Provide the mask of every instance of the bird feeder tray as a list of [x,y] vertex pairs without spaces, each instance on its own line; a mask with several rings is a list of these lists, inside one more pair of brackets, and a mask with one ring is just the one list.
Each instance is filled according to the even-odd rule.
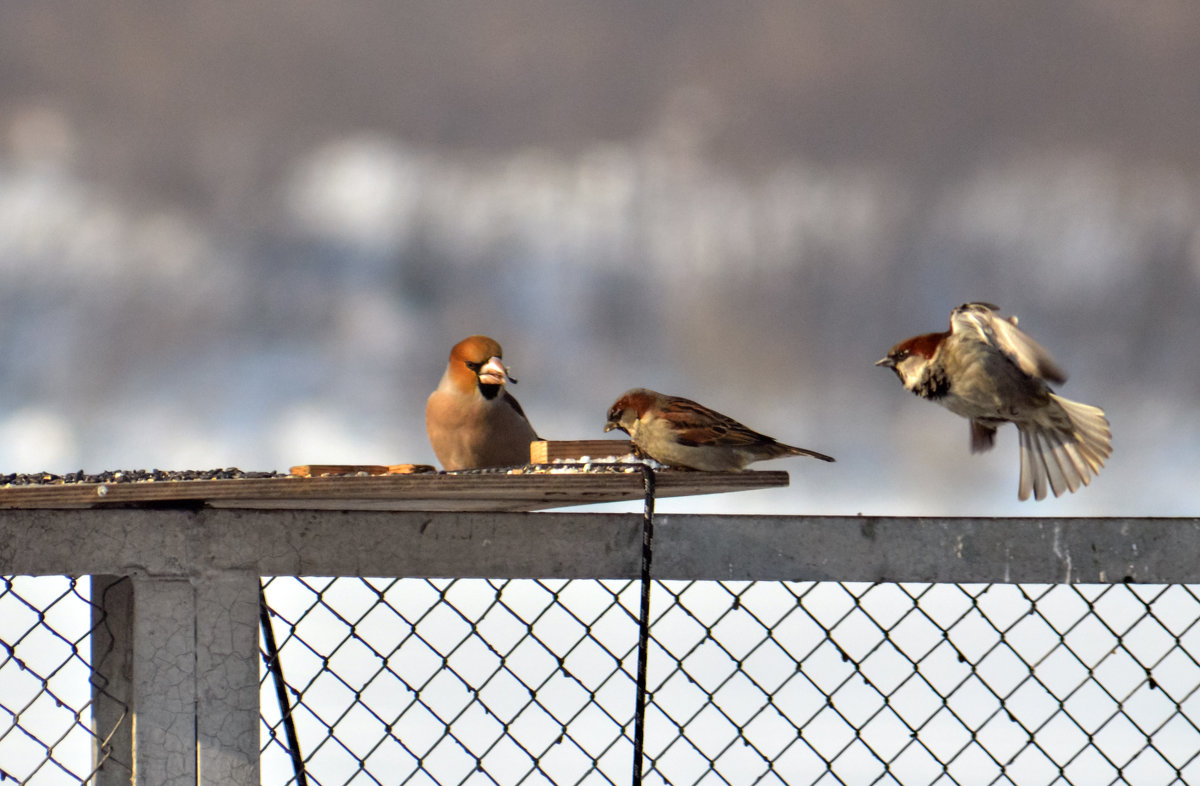
[[[598,456],[595,440],[576,443],[549,443],[545,450],[570,464],[542,462],[521,467],[443,473],[422,465],[299,465],[290,474],[264,473],[235,473],[243,476],[188,479],[200,473],[155,472],[150,479],[130,480],[127,473],[105,473],[93,477],[118,479],[91,481],[91,476],[21,476],[20,485],[0,485],[0,508],[50,509],[124,507],[211,507],[220,508],[424,511],[532,511],[587,504],[641,500],[644,494],[643,470],[638,462],[578,463],[581,458]],[[787,486],[790,479],[785,471],[702,472],[656,468],[656,498],[712,494]],[[604,446],[627,451],[628,443],[604,441]]]

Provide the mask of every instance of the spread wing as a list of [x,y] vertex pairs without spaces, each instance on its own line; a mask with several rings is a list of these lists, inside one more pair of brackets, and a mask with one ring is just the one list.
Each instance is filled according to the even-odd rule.
[[986,303],[967,303],[953,310],[950,319],[952,333],[970,335],[999,349],[1027,374],[1058,384],[1066,382],[1066,374],[1056,364],[1048,351],[1017,327],[1017,317],[1004,318],[998,314],[997,307]]

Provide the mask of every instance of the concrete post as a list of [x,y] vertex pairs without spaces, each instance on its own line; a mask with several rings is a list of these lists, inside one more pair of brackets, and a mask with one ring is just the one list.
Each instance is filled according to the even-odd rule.
[[93,599],[104,608],[93,613],[104,620],[93,635],[93,653],[102,666],[93,693],[95,730],[102,739],[116,728],[108,743],[111,750],[96,775],[96,786],[184,785],[189,786],[255,786],[259,783],[258,634],[258,575],[251,571],[229,571],[194,577],[93,577]]
[[91,649],[94,672],[92,683],[92,700],[93,730],[97,737],[94,747],[94,760],[101,762],[93,780],[94,786],[130,786],[133,777],[132,716],[132,661],[133,585],[126,576],[95,575],[91,577],[92,623]]
[[259,766],[259,575],[251,571],[238,571],[201,576],[196,583],[197,742],[199,761],[199,783],[205,786],[256,786],[260,783]]
[[185,578],[134,577],[133,669],[133,712],[134,786],[193,786],[197,785],[196,716],[196,605],[193,585]]

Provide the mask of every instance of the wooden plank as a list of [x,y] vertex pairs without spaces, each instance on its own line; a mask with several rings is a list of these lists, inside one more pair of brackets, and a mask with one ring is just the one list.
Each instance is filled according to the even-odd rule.
[[[0,508],[52,508],[209,506],[235,508],[298,509],[476,511],[529,511],[576,505],[641,499],[643,484],[641,473],[630,467],[628,471],[457,474],[447,473],[402,475],[251,478],[216,480],[35,485],[0,488]],[[716,473],[664,470],[656,472],[657,497],[671,497],[720,493],[788,486],[788,473],[781,471]]]
[[632,443],[628,440],[578,440],[574,441],[536,441],[530,444],[531,464],[546,464],[557,460],[570,461],[585,458],[595,459],[608,458],[619,458],[630,455],[633,449]]
[[429,465],[413,464],[383,465],[352,465],[312,464],[294,466],[290,468],[290,474],[301,477],[314,477],[363,474],[372,475],[405,474],[432,473],[437,471],[435,467]]
[[290,474],[299,477],[318,477],[336,475],[354,475],[362,473],[373,476],[387,474],[387,465],[346,465],[314,464],[312,465],[299,465],[290,467]]

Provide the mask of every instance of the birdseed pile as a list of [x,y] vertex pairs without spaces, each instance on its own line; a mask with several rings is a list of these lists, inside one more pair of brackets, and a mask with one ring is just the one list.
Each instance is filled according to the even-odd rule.
[[0,475],[0,487],[47,485],[134,483],[261,478],[290,477],[290,474],[271,471],[244,471],[237,468],[222,468],[205,470],[115,470],[96,473],[88,473],[82,470],[61,475],[44,472],[40,473],[13,473]]

